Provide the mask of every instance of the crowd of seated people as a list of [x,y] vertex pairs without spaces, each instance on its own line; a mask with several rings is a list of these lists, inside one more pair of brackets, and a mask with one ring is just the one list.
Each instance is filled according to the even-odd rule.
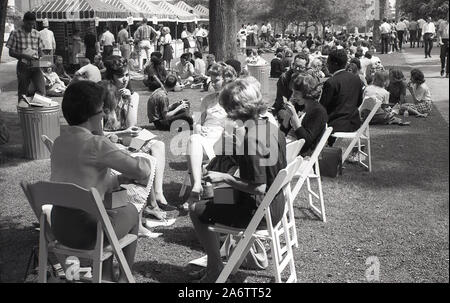
[[[144,68],[145,78],[143,82],[151,92],[147,102],[147,118],[158,131],[169,131],[174,136],[181,129],[190,130],[184,153],[192,185],[187,200],[181,201],[179,211],[189,215],[198,238],[208,257],[206,269],[196,275],[200,282],[214,282],[223,268],[220,252],[220,242],[216,234],[208,230],[208,225],[216,223],[242,228],[248,225],[255,210],[274,180],[278,172],[286,167],[286,143],[302,139],[306,141],[300,153],[301,157],[311,155],[327,126],[333,127],[333,132],[354,132],[361,126],[363,119],[358,109],[366,97],[383,101],[382,111],[389,116],[388,124],[401,124],[394,117],[406,111],[419,117],[425,117],[431,112],[432,98],[421,70],[411,70],[410,83],[399,69],[385,70],[379,58],[373,56],[370,41],[362,39],[328,36],[324,39],[306,37],[285,42],[278,41],[279,46],[271,63],[271,77],[277,79],[275,100],[269,100],[261,94],[261,84],[247,73],[244,65],[264,62],[262,51],[249,51],[247,59],[216,62],[214,55],[207,55],[204,61],[202,53],[183,54],[173,70],[169,69],[162,52],[154,52]],[[131,233],[150,238],[159,236],[144,226],[143,217],[149,215],[165,221],[168,212],[176,210],[173,204],[167,202],[163,189],[167,150],[163,142],[155,139],[147,141],[139,151],[152,155],[152,161],[130,157],[122,134],[136,134],[140,96],[130,85],[130,76],[134,63],[119,56],[111,56],[102,61],[81,60],[82,66],[75,74],[73,82],[58,59],[54,70],[46,70],[50,77],[59,76],[63,84],[66,79],[68,85],[63,101],[63,113],[70,125],[69,136],[55,140],[55,151],[52,155],[52,180],[70,182],[86,187],[98,187],[102,195],[119,185],[144,179],[155,173],[154,182],[148,204],[140,214],[130,207],[109,215],[117,234]],[[57,209],[51,214],[56,223],[52,228],[63,230],[54,234],[64,243],[75,248],[90,247],[95,239],[91,221],[80,214],[65,210]],[[204,94],[200,101],[200,118],[195,120],[190,109],[190,103],[182,99],[172,100],[174,90],[200,83]],[[213,204],[204,187],[206,182],[228,184],[238,198],[236,204]],[[279,222],[284,211],[285,200],[281,191],[270,206],[273,224]],[[254,135],[254,127],[264,127],[270,136],[276,136],[275,146],[262,145]],[[136,247],[132,245],[126,251],[127,261],[132,265]],[[261,159],[271,158],[270,154],[276,154],[275,161],[267,166],[259,166]],[[78,159],[69,165],[77,168],[67,173],[65,163],[70,156]],[[224,155],[224,142],[232,142],[233,153]],[[67,226],[72,224],[88,236],[75,235]],[[251,144],[255,144],[256,155],[247,153]],[[111,177],[111,168],[121,173],[118,177]],[[336,141],[330,137],[328,143],[331,147]],[[105,274],[110,275],[109,264],[105,268]],[[76,96],[86,96],[83,103]],[[245,152],[239,155],[234,152],[239,149]],[[239,177],[233,174],[239,168]]]

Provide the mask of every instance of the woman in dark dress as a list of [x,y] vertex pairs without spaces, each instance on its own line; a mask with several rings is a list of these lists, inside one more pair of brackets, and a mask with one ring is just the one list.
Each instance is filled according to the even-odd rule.
[[[286,167],[286,143],[284,135],[277,126],[272,124],[263,116],[267,109],[267,103],[263,100],[262,95],[257,86],[245,80],[237,80],[225,86],[219,96],[220,102],[227,113],[229,118],[235,121],[247,122],[245,127],[236,128],[240,135],[235,138],[240,139],[237,147],[242,151],[241,155],[235,156],[240,172],[240,179],[230,174],[214,171],[210,171],[205,175],[204,180],[213,183],[225,183],[234,189],[236,204],[215,204],[210,201],[201,201],[190,205],[190,216],[197,235],[207,254],[208,264],[205,272],[200,272],[203,276],[198,282],[215,282],[223,268],[220,252],[219,241],[217,234],[208,230],[208,225],[216,223],[238,228],[246,228],[251,220],[254,213],[279,172]],[[273,224],[277,224],[281,219],[284,211],[285,201],[282,190],[273,200],[270,207]]]

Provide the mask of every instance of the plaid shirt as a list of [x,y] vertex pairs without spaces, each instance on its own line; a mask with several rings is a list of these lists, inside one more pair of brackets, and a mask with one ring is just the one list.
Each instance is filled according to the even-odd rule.
[[35,51],[40,55],[41,51],[44,47],[42,39],[40,38],[40,34],[37,30],[33,29],[30,33],[25,32],[24,28],[19,28],[11,33],[6,45],[10,49],[17,53],[22,53],[28,48]]
[[137,30],[135,34],[135,38],[140,41],[147,40],[151,41],[151,35],[154,30],[151,26],[147,25],[141,25]]

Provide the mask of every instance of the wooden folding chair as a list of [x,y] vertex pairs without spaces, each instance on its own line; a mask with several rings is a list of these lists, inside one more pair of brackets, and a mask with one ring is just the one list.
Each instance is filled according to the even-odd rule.
[[51,154],[53,149],[53,145],[54,141],[49,138],[49,137],[45,135],[41,135],[41,140],[44,144],[50,153]]
[[[21,185],[35,212],[39,213],[40,223],[39,258],[39,282],[46,283],[47,279],[46,271],[47,267],[48,253],[52,252],[57,255],[74,256],[93,260],[92,282],[98,283],[102,283],[102,262],[113,255],[117,258],[120,268],[124,272],[129,283],[134,283],[135,281],[128,264],[121,249],[137,240],[137,235],[129,234],[120,239],[117,238],[105,209],[101,198],[97,190],[93,188],[89,191],[76,185],[67,183],[45,182],[40,181],[34,184],[29,184],[22,181]],[[51,233],[48,214],[42,210],[44,206],[49,204],[81,210],[90,214],[98,220],[97,227],[97,237],[95,246],[93,250],[80,250],[67,247],[58,242]],[[103,247],[104,233],[105,233],[110,243],[107,247]]]
[[[332,132],[332,127],[327,127],[315,149],[310,158],[305,158],[302,164],[294,177],[294,178],[298,178],[293,189],[291,193],[294,200],[295,200],[305,181],[307,182],[309,205],[313,211],[315,213],[320,217],[323,222],[326,222],[326,217],[324,201],[322,187],[319,164],[319,156],[327,143],[328,139]],[[318,193],[314,192],[311,185],[311,180],[316,180],[318,189]],[[314,205],[314,198],[320,201],[320,209]],[[293,242],[298,246],[297,240]],[[296,234],[295,235],[295,239],[297,239]]]
[[[371,172],[372,171],[371,150],[371,145],[369,125],[370,122],[380,107],[382,102],[370,97],[365,99],[359,108],[360,115],[363,109],[367,109],[371,111],[361,126],[356,132],[335,132],[332,136],[336,138],[346,139],[350,139],[352,140],[343,154],[342,161],[343,164],[352,151],[356,144],[358,144],[358,162],[367,169]],[[367,143],[367,154],[362,149],[361,140],[365,140]],[[362,155],[368,158],[368,164],[364,163],[363,159],[361,159],[361,155]]]
[[[270,205],[276,194],[282,190],[284,191],[287,206],[291,203],[290,187],[290,182],[303,161],[302,157],[298,157],[288,165],[287,168],[280,171],[262,201],[246,229],[241,229],[233,228],[222,225],[213,225],[209,226],[209,231],[231,235],[239,239],[239,240],[228,261],[218,278],[216,283],[224,283],[232,272],[236,272],[239,268],[253,243],[254,239],[259,238],[264,238],[270,241],[275,281],[278,283],[282,282],[282,273],[289,264],[289,276],[285,282],[289,283],[293,283],[297,282],[297,278],[292,247],[290,231],[288,226],[287,215],[290,210],[286,207],[282,218],[279,223],[273,226],[271,218]],[[256,229],[264,216],[267,224],[267,231],[257,231]],[[281,240],[282,235],[284,239],[284,244]]]

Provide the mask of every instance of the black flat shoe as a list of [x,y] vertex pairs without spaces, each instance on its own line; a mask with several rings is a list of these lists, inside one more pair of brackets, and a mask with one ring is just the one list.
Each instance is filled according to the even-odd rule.
[[173,206],[168,204],[164,204],[157,201],[157,204],[160,209],[164,211],[169,212],[177,210],[177,208]]

